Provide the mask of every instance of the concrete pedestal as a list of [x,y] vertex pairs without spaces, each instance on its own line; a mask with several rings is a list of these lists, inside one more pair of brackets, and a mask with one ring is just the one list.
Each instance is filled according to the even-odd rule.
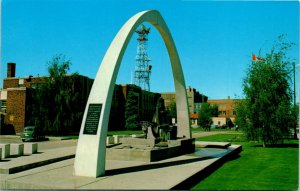
[[0,147],[2,150],[1,154],[2,152],[2,159],[7,158],[10,156],[10,144],[0,144]]
[[24,155],[30,155],[38,152],[38,144],[36,143],[25,143],[24,146]]
[[10,155],[13,156],[22,156],[24,153],[24,144],[10,144]]
[[[183,139],[175,140],[168,144],[168,147],[150,146],[148,141],[151,141],[146,139],[130,138],[124,138],[120,140],[123,144],[112,147],[106,149],[106,158],[109,160],[117,160],[132,161],[151,162],[158,161],[178,156],[195,152],[195,138],[189,139]],[[153,141],[154,144],[154,138]]]

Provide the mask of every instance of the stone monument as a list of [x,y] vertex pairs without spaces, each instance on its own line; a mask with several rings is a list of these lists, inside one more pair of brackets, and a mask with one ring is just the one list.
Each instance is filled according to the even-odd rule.
[[158,11],[153,10],[149,10],[138,13],[129,19],[121,28],[110,45],[101,63],[92,87],[87,103],[84,114],[80,132],[78,142],[74,164],[73,175],[78,176],[97,177],[105,174],[106,146],[106,141],[108,124],[111,105],[113,92],[117,76],[121,61],[127,46],[136,28],[143,22],[147,22],[153,25],[159,32],[166,46],[170,60],[173,76],[176,94],[177,120],[177,136],[183,138],[190,139],[191,137],[190,124],[185,82],[179,57],[173,40],[169,30],[164,20]]

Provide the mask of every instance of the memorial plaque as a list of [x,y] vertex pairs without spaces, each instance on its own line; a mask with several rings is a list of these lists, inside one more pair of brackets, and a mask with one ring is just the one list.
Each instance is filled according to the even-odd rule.
[[102,104],[89,104],[89,106],[85,123],[83,134],[96,135],[97,133],[99,122],[102,106]]

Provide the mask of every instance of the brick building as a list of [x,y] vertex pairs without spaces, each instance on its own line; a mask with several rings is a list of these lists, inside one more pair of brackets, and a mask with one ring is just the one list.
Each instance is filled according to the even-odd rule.
[[[23,132],[24,126],[28,125],[29,113],[30,107],[32,103],[32,94],[37,84],[41,83],[48,78],[47,76],[39,77],[30,76],[21,78],[15,77],[16,71],[16,63],[8,63],[7,76],[3,81],[3,88],[0,93],[1,113],[1,119],[0,134],[11,134]],[[155,110],[157,100],[161,96],[159,93],[155,93],[142,90],[140,87],[134,85],[126,84],[124,85],[115,85],[111,109],[109,124],[109,130],[117,130],[124,129],[124,116],[126,100],[129,91],[134,91],[138,96],[139,120],[153,121],[152,120]],[[85,76],[79,75],[74,82],[75,87],[74,91],[80,91],[81,98],[81,102],[86,103],[91,88],[94,80]],[[84,110],[85,104],[82,105],[82,110]],[[8,130],[9,126],[13,129]]]
[[[0,93],[1,109],[1,127],[0,132],[1,134],[10,133],[18,133],[22,132],[25,125],[29,125],[27,123],[30,117],[28,112],[32,103],[32,97],[33,91],[37,84],[41,83],[49,77],[36,77],[32,76],[26,77],[21,78],[15,77],[16,71],[16,63],[8,63],[7,76],[3,81],[3,88]],[[81,98],[83,102],[86,102],[93,82],[93,80],[87,77],[79,75],[74,81],[75,86],[74,91],[80,91]],[[4,129],[9,127],[13,127],[13,130]]]
[[213,124],[216,125],[220,126],[222,125],[226,125],[226,118],[231,120],[233,123],[235,120],[236,115],[235,104],[238,103],[239,99],[231,99],[229,95],[227,99],[218,99],[208,100],[207,102],[212,105],[217,105],[219,114],[218,117],[213,117]]
[[[189,87],[188,87],[186,91],[188,100],[189,111],[190,115],[191,123],[193,125],[197,125],[198,115],[199,112],[201,108],[201,104],[207,102],[208,98],[208,97],[198,92],[195,88]],[[176,93],[174,92],[169,92],[165,93],[161,93],[161,97],[165,100],[165,104],[166,108],[173,102],[176,102]]]
[[[207,102],[208,98],[208,97],[204,95],[199,93],[195,88],[188,87],[186,91],[188,100],[189,111],[191,115],[192,114],[199,113],[199,112],[201,108],[201,103],[203,103]],[[165,100],[165,106],[168,107],[172,102],[176,102],[176,93],[174,92],[169,92],[165,93],[161,93],[161,97]]]
[[158,98],[162,96],[158,93],[151,92],[143,90],[139,87],[135,85],[129,84],[124,84],[122,85],[115,85],[115,86],[112,103],[111,108],[110,118],[108,128],[110,130],[117,130],[124,129],[125,123],[124,114],[125,116],[125,107],[126,101],[129,91],[133,91],[137,95],[138,103],[138,112],[139,120],[142,121],[152,121],[155,111]]

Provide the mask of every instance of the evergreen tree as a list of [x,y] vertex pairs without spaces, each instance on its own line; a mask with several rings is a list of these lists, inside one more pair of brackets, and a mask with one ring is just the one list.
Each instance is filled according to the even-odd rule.
[[128,93],[125,105],[125,129],[130,130],[134,130],[139,128],[139,124],[138,109],[138,94],[133,91],[134,90],[129,90]]

